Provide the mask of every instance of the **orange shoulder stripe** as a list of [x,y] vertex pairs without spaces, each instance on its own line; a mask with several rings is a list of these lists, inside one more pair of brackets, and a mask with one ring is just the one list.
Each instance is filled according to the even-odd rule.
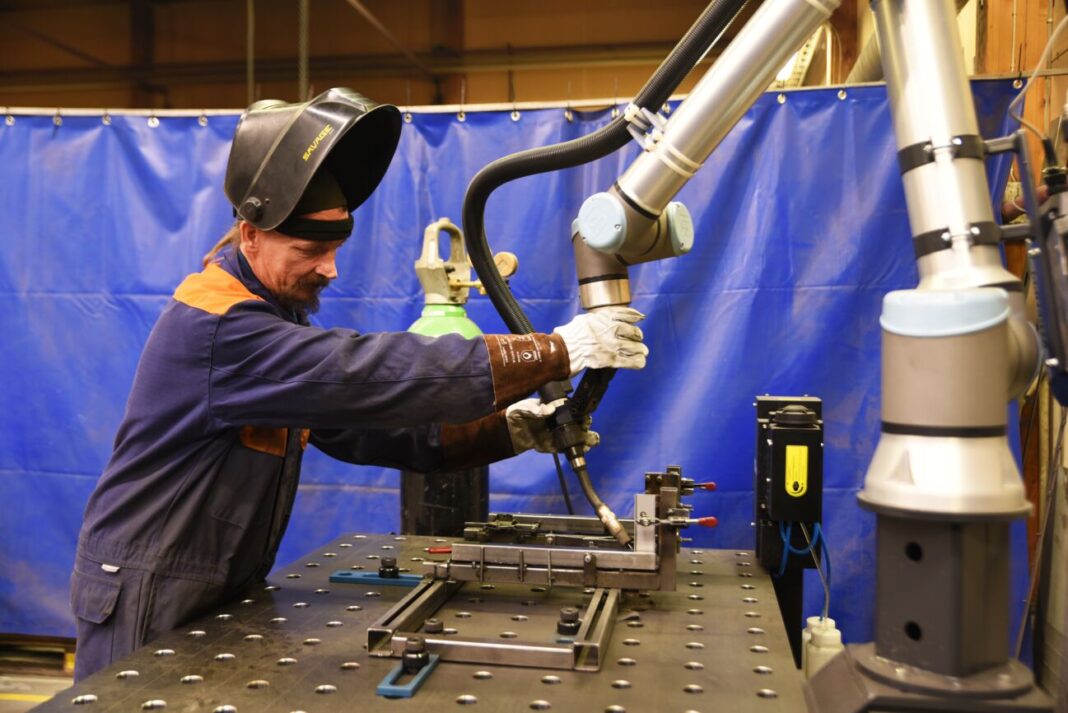
[[202,272],[188,275],[176,290],[173,296],[175,300],[194,308],[213,314],[220,315],[224,314],[234,305],[247,300],[264,300],[249,291],[240,281],[215,264],[210,264]]

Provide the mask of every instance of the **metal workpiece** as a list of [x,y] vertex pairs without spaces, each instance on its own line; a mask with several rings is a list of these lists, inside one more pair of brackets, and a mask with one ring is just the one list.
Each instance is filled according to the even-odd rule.
[[858,497],[863,506],[886,513],[913,512],[918,517],[933,515],[951,518],[1011,518],[1025,516],[1031,511],[1020,475],[1007,440],[1007,405],[1012,375],[1010,309],[1006,293],[996,288],[937,292],[914,290],[889,293],[883,303],[882,433]]
[[[804,709],[801,674],[794,668],[769,577],[748,552],[681,549],[675,592],[621,593],[615,618],[601,620],[608,635],[590,629],[587,640],[607,639],[598,672],[439,661],[411,698],[388,699],[375,694],[376,689],[400,663],[400,658],[372,656],[365,648],[368,629],[413,590],[402,587],[330,584],[327,576],[336,569],[377,570],[382,556],[395,556],[402,571],[445,556],[425,551],[456,543],[445,538],[344,535],[247,590],[242,597],[162,637],[40,706],[39,711],[150,711],[149,701],[162,701],[168,710],[216,713],[315,713],[341,710],[406,711],[489,710],[638,713],[650,711],[741,711],[793,713]],[[441,583],[456,590],[431,616],[443,624],[440,635],[424,631],[425,620],[412,626],[434,656],[435,640],[476,639],[550,649],[558,646],[556,628],[562,607],[573,606],[585,615],[596,589],[469,583]],[[73,702],[95,698],[90,708]]]
[[[762,4],[680,105],[673,112],[662,129],[654,128],[646,141],[645,150],[619,179],[616,185],[626,200],[650,216],[658,216],[762,92],[768,88],[777,72],[839,5],[839,0],[782,0]],[[628,224],[628,241],[644,232],[646,226]]]
[[448,561],[423,564],[434,579],[499,583],[540,584],[555,586],[672,590],[675,585],[676,560],[680,542],[677,530],[693,523],[689,506],[681,501],[680,492],[693,493],[694,481],[683,478],[680,466],[669,466],[664,473],[645,473],[646,492],[634,495],[634,519],[616,521],[619,532],[626,535],[627,545],[620,544],[619,537],[604,537],[602,522],[599,518],[497,514],[487,523],[470,523],[465,530],[465,541],[454,544]]
[[[570,632],[562,636],[560,621],[531,638],[521,641],[516,631],[468,636],[455,633],[429,636],[410,627],[406,630],[400,628],[400,622],[411,623],[418,617],[402,616],[394,630],[377,626],[369,629],[368,649],[372,656],[405,658],[414,640],[422,641],[425,648],[441,660],[451,662],[558,670],[598,671],[601,667],[619,609],[621,591],[597,588],[593,590],[584,602],[582,589],[571,592],[576,605],[565,607],[560,611],[574,612],[574,617],[565,622]],[[397,605],[403,611],[408,601],[414,610],[423,608],[427,597],[416,592]],[[471,618],[471,611],[456,612],[467,616],[461,618]],[[577,605],[584,605],[581,616]],[[442,601],[437,604],[439,608],[447,602]]]

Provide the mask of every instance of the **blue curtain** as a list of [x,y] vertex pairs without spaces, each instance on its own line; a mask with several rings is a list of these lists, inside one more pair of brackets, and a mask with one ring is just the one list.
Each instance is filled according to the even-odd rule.
[[[618,374],[594,421],[603,443],[589,455],[594,480],[611,507],[626,515],[645,472],[680,463],[688,476],[718,481],[718,491],[694,497],[696,515],[718,515],[719,528],[688,533],[699,547],[752,547],[754,395],[818,395],[824,400],[826,429],[824,527],[834,566],[832,610],[849,641],[868,640],[872,632],[874,519],[854,502],[879,431],[879,301],[888,290],[914,286],[917,280],[884,87],[792,92],[761,97],[680,195],[693,214],[698,236],[689,256],[636,267],[631,278],[651,354],[647,370]],[[99,117],[20,116],[0,129],[0,363],[5,374],[0,403],[0,631],[72,636],[67,584],[84,504],[106,462],[143,343],[175,286],[232,222],[221,185],[237,113],[205,118],[112,115],[108,125]],[[560,109],[508,113],[413,114],[388,175],[374,197],[357,212],[355,233],[339,254],[340,277],[324,296],[318,323],[367,331],[404,330],[419,316],[422,295],[413,268],[425,224],[445,215],[458,222],[466,184],[480,167],[506,153],[585,135],[609,122],[608,112],[575,113],[571,122]],[[539,329],[550,330],[577,312],[577,296],[569,242],[570,224],[585,196],[608,187],[639,150],[634,144],[613,157],[572,170],[520,180],[496,192],[488,206],[487,229],[493,249],[515,251],[521,266],[511,285]],[[398,473],[385,469],[351,467],[309,450],[297,505],[278,561],[288,562],[345,531],[394,531],[398,526]],[[562,512],[551,458],[527,453],[491,468],[492,510]],[[1005,111],[1014,91],[1008,81],[976,81],[973,88],[984,136],[1002,135],[1011,127]],[[486,298],[473,295],[468,311],[486,332],[505,330]],[[990,162],[992,192],[999,195],[1008,167],[1004,160]],[[810,590],[812,611],[821,597]]]

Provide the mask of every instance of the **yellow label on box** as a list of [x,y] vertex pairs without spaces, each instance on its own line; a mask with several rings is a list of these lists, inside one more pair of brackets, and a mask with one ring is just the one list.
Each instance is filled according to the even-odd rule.
[[786,445],[785,482],[786,493],[793,497],[801,497],[807,492],[808,470],[808,446],[798,445]]

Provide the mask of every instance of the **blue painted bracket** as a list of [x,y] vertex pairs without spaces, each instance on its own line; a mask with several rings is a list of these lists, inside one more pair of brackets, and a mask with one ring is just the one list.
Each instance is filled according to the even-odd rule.
[[332,573],[329,578],[330,583],[343,583],[388,586],[415,587],[422,579],[422,575],[401,573],[395,578],[384,578],[374,571],[361,571],[339,570]]
[[400,662],[377,686],[376,693],[380,696],[391,698],[411,698],[436,666],[440,660],[440,656],[436,654],[430,654],[428,663],[406,684],[397,684],[396,681],[404,674],[403,666]]

